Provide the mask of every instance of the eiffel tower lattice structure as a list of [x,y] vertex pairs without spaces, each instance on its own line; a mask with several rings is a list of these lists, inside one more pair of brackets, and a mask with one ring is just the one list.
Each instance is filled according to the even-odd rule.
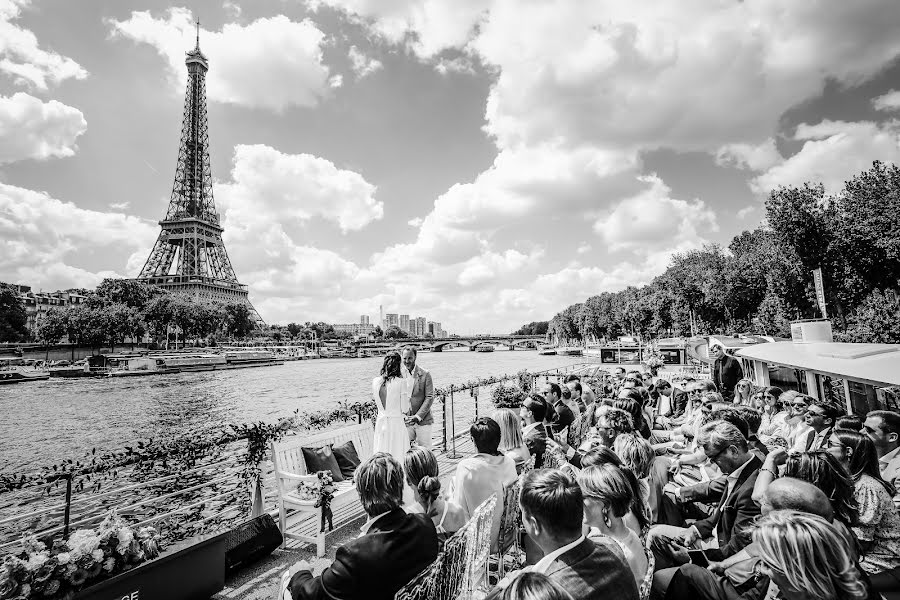
[[199,22],[197,22],[197,46],[186,54],[188,77],[176,174],[167,212],[160,224],[162,229],[152,251],[137,279],[173,292],[181,292],[202,300],[246,303],[251,310],[251,318],[261,324],[262,320],[249,301],[247,286],[238,282],[222,238],[223,229],[214,203],[209,151],[209,136],[205,79],[209,66],[199,47]]

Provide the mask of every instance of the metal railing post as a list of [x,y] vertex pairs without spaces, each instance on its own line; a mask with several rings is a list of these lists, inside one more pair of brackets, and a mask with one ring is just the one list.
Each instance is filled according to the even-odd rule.
[[452,451],[447,456],[451,459],[457,459],[462,457],[456,451],[455,419],[454,385],[450,385],[450,404],[451,426],[451,435]]
[[63,540],[67,540],[69,536],[70,515],[72,494],[72,473],[64,474],[66,481],[66,494],[64,514],[64,525],[62,535]]
[[443,441],[443,450],[446,454],[447,450],[447,405],[446,396],[442,396],[443,429],[442,433]]
[[479,414],[478,413],[478,396],[476,392],[476,388],[472,387],[474,388],[470,388],[470,395],[474,400],[474,419],[478,419]]

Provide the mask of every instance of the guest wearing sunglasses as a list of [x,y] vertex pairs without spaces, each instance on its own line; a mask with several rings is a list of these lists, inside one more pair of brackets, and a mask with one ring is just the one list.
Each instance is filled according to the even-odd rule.
[[825,402],[816,402],[809,406],[804,416],[805,422],[810,429],[807,433],[796,438],[793,449],[800,452],[819,450],[827,447],[829,438],[833,429],[835,421],[844,411],[840,408]]
[[802,437],[808,433],[811,428],[805,423],[805,414],[812,399],[802,393],[792,390],[782,393],[781,400],[788,413],[785,419],[785,424],[782,429],[783,436],[788,444],[788,448],[792,448],[798,437]]
[[759,435],[764,438],[771,437],[786,437],[783,430],[788,416],[788,411],[783,409],[781,398],[783,391],[780,387],[770,386],[765,389],[763,393],[763,406],[761,416],[761,423],[759,431]]

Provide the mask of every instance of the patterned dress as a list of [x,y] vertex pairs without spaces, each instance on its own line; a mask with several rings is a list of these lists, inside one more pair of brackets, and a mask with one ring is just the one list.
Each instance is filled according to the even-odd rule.
[[861,542],[875,542],[874,548],[861,557],[860,564],[865,571],[871,574],[900,566],[900,518],[894,506],[892,497],[876,479],[864,473],[855,486],[855,497],[859,505],[859,525],[851,528]]

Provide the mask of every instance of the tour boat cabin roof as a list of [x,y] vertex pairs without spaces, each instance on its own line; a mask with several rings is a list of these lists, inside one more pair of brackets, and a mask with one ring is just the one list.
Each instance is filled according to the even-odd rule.
[[768,363],[793,367],[804,370],[874,384],[900,385],[900,344],[824,342],[796,343],[788,341],[781,341],[748,346],[739,350],[734,354],[739,357]]

